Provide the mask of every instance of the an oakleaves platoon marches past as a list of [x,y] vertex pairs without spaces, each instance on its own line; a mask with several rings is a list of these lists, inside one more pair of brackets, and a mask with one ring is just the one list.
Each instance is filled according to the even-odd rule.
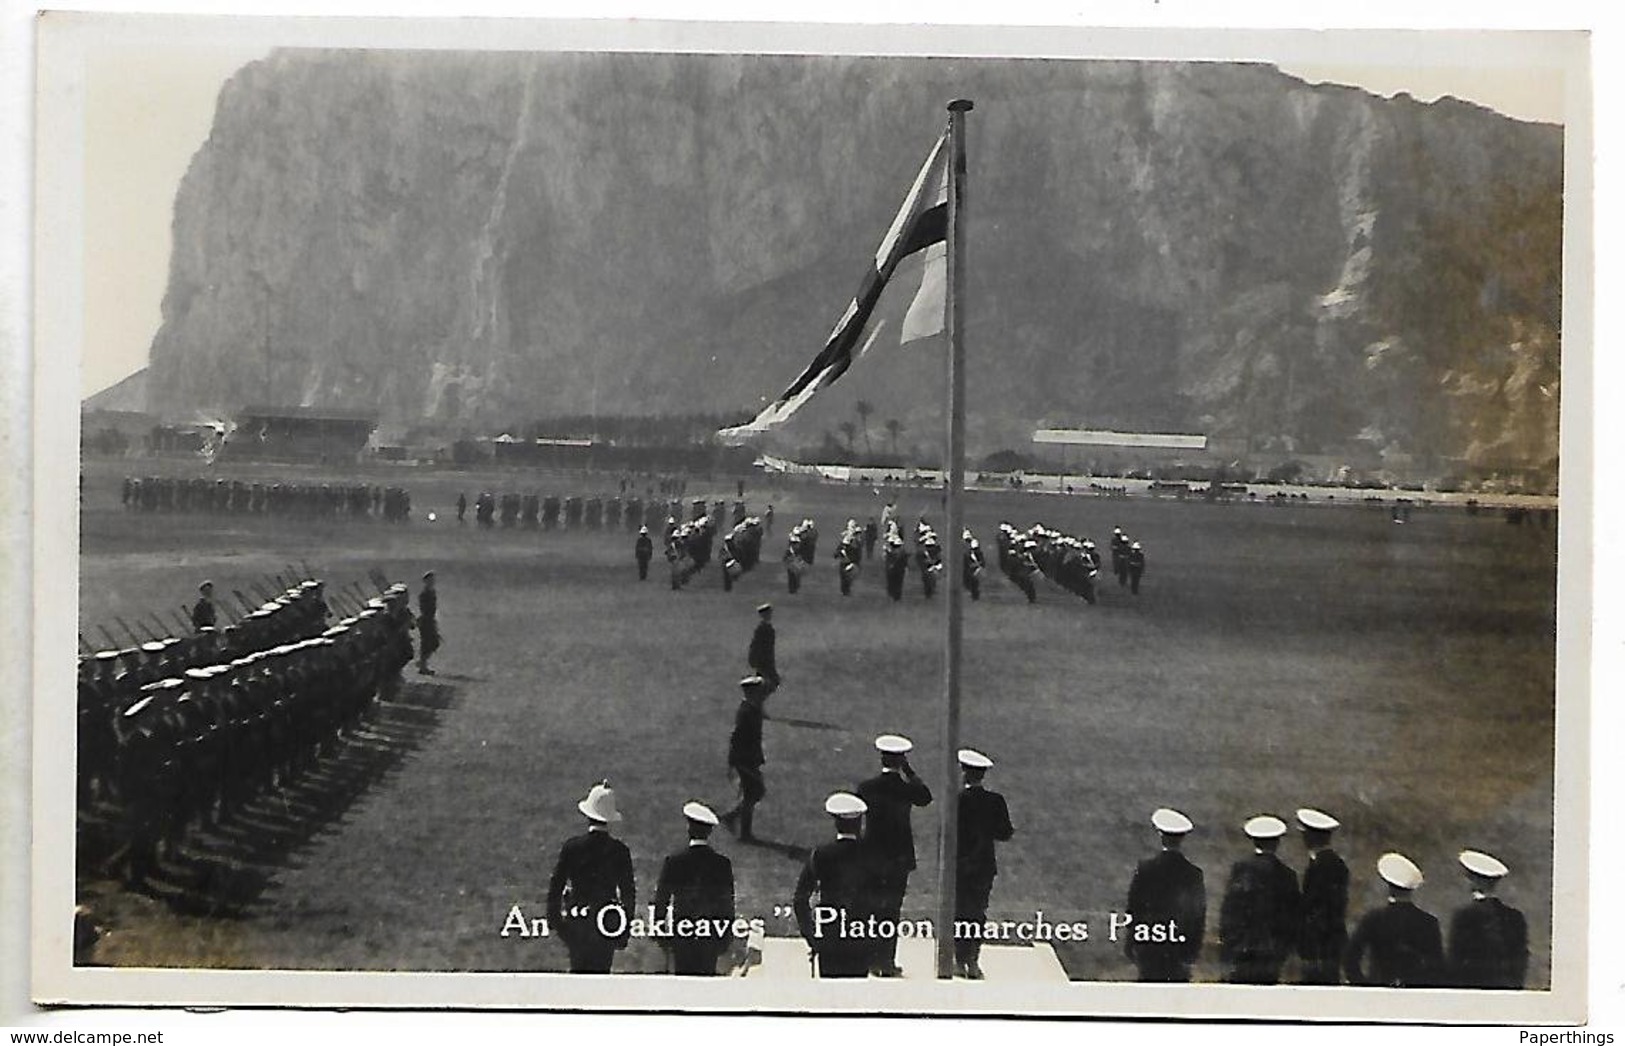
[[688,837],[685,847],[664,859],[654,897],[655,914],[676,924],[691,919],[691,932],[675,932],[673,937],[663,939],[672,972],[681,975],[715,976],[719,959],[728,949],[730,931],[717,929],[735,919],[735,880],[730,860],[710,847],[710,835],[720,820],[710,808],[699,802],[688,802],[683,808]]
[[1452,914],[1447,953],[1452,983],[1454,987],[1518,990],[1524,988],[1528,959],[1528,937],[1526,920],[1521,912],[1503,903],[1493,892],[1508,872],[1507,866],[1489,854],[1466,849],[1459,856],[1471,893],[1471,900]]
[[437,620],[438,599],[434,571],[426,571],[422,577],[423,584],[419,594],[418,626],[420,635],[420,645],[417,670],[420,675],[435,675],[434,671],[429,667],[429,660],[441,645],[441,636]]
[[981,752],[966,747],[957,753],[963,779],[963,788],[959,797],[958,816],[955,909],[956,934],[955,941],[956,973],[971,979],[983,979],[979,962],[981,939],[978,932],[959,934],[959,923],[978,930],[986,920],[992,886],[997,874],[996,845],[1011,839],[1014,831],[1004,795],[984,787],[984,778],[994,762]]
[[1349,883],[1349,873],[1345,862],[1331,847],[1332,835],[1340,823],[1328,814],[1312,808],[1301,808],[1296,813],[1304,845],[1309,853],[1309,862],[1302,875],[1302,903],[1298,953],[1302,961],[1302,983],[1314,985],[1335,985],[1341,983],[1342,957],[1347,945],[1346,919]]
[[738,781],[740,797],[735,807],[721,816],[720,820],[743,841],[754,841],[753,822],[754,808],[766,794],[764,772],[765,759],[762,740],[765,701],[769,690],[765,680],[758,674],[741,679],[742,697],[730,737],[727,757],[730,775]]
[[1418,908],[1410,898],[1424,880],[1421,870],[1409,859],[1397,853],[1385,853],[1377,863],[1378,874],[1388,886],[1387,904],[1365,913],[1352,933],[1345,958],[1345,973],[1349,983],[1356,986],[1425,987],[1438,985],[1443,960],[1442,943],[1438,919]]
[[1161,849],[1157,855],[1140,861],[1130,882],[1126,910],[1134,926],[1170,926],[1174,929],[1165,941],[1138,941],[1131,931],[1125,943],[1125,952],[1138,969],[1138,979],[1143,982],[1188,982],[1205,937],[1206,905],[1205,883],[1202,871],[1181,852],[1184,837],[1192,830],[1192,821],[1176,810],[1161,808],[1153,812],[1151,822],[1159,834]]
[[653,541],[649,534],[647,526],[641,526],[635,541],[634,554],[637,567],[639,581],[647,580],[649,566],[653,555]]
[[1275,854],[1286,831],[1285,823],[1272,816],[1262,815],[1245,822],[1244,831],[1252,843],[1255,853],[1233,864],[1221,906],[1219,931],[1220,958],[1225,968],[1225,980],[1231,983],[1268,985],[1278,983],[1282,966],[1298,943],[1300,898],[1297,877]]
[[[865,841],[874,858],[874,912],[879,920],[899,921],[909,876],[917,865],[912,828],[911,809],[930,805],[934,796],[910,765],[906,754],[913,749],[912,741],[901,735],[887,734],[876,737],[875,746],[881,757],[881,772],[861,783],[855,791],[867,806]],[[875,973],[885,978],[902,975],[895,961],[896,936],[879,941],[872,958]]]
[[801,873],[794,892],[792,906],[799,929],[816,960],[817,975],[821,978],[860,978],[869,976],[875,942],[868,937],[848,936],[840,930],[844,924],[864,922],[873,913],[873,853],[859,838],[867,806],[860,797],[839,791],[828,798],[824,810],[833,818],[836,838],[813,849]]
[[766,681],[768,696],[780,687],[780,678],[776,665],[776,632],[772,622],[773,608],[769,602],[757,606],[758,620],[748,648],[747,661],[750,669]]
[[635,888],[632,862],[627,846],[611,834],[610,825],[621,821],[613,791],[606,781],[593,786],[586,797],[576,805],[587,821],[587,830],[563,843],[550,880],[546,904],[547,919],[568,949],[571,973],[609,973],[615,952],[626,947],[630,922],[635,908]]

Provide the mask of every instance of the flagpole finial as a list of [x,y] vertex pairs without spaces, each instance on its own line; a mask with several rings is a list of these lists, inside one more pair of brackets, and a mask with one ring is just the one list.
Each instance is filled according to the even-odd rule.
[[967,99],[956,99],[948,104],[947,109],[952,112],[966,112],[974,109],[974,101]]

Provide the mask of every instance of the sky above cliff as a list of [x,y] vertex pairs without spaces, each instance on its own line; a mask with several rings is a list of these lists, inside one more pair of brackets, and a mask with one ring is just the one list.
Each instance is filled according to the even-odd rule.
[[[170,251],[170,221],[177,185],[198,148],[208,136],[219,89],[239,67],[267,53],[270,34],[245,26],[241,32],[199,38],[149,32],[101,41],[88,50],[84,83],[84,340],[82,391],[87,397],[145,366],[151,341],[159,326]],[[1564,76],[1526,49],[1507,46],[1512,38],[1483,38],[1466,46],[1440,50],[1436,35],[1424,46],[1387,42],[1379,46],[1328,48],[1300,37],[1275,52],[1265,48],[1251,53],[1311,82],[1349,83],[1389,97],[1402,90],[1425,102],[1449,94],[1522,119],[1562,123],[1565,98]],[[1189,33],[1169,35],[1170,57],[1189,56]],[[1338,61],[1315,60],[1333,53]]]

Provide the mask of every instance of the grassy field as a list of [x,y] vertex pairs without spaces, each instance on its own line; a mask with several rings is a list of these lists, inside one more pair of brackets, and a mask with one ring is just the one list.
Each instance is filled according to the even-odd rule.
[[[881,501],[867,490],[801,486],[748,492],[753,508],[774,501],[777,522],[761,567],[725,595],[714,566],[674,593],[658,557],[648,583],[637,583],[629,534],[483,531],[451,521],[456,491],[477,492],[479,476],[381,472],[413,490],[415,523],[404,525],[128,514],[118,509],[118,472],[87,465],[80,586],[83,629],[147,608],[179,607],[207,575],[222,593],[302,560],[341,586],[376,569],[413,584],[425,568],[438,571],[445,643],[432,684],[414,683],[373,731],[288,795],[258,803],[248,830],[196,840],[174,882],[200,881],[211,903],[127,895],[92,873],[79,886],[113,931],[98,956],[111,963],[343,969],[561,970],[562,945],[498,935],[510,905],[540,915],[556,849],[579,825],[575,804],[592,781],[608,776],[619,796],[642,899],[651,895],[662,856],[683,843],[682,802],[732,803],[723,760],[757,602],[775,601],[783,688],[770,701],[765,741],[769,795],[757,813],[761,847],[720,840],[735,864],[741,913],[766,918],[770,934],[794,931],[773,909],[789,903],[804,848],[827,837],[822,797],[874,772],[873,735],[898,730],[917,741],[916,766],[941,794],[941,600],[927,604],[911,574],[907,600],[891,604],[872,564],[849,599],[839,597],[830,553],[843,519],[878,514]],[[999,519],[1104,538],[1118,525],[1146,544],[1149,569],[1138,599],[1111,584],[1095,607],[1050,586],[1034,607],[992,570],[981,602],[966,604],[963,740],[996,758],[989,784],[1008,796],[1017,836],[1002,848],[992,914],[1005,918],[1087,919],[1099,939],[1058,949],[1073,978],[1128,979],[1134,971],[1102,933],[1137,861],[1155,848],[1150,810],[1174,805],[1197,823],[1186,852],[1207,871],[1211,937],[1228,865],[1248,851],[1239,825],[1251,815],[1318,805],[1344,821],[1337,843],[1354,872],[1351,919],[1382,899],[1373,863],[1388,848],[1407,852],[1429,875],[1417,901],[1444,919],[1466,896],[1453,856],[1466,845],[1497,853],[1514,869],[1502,895],[1531,921],[1531,987],[1548,982],[1551,892],[1556,531],[1450,509],[1420,509],[1402,526],[1376,506],[1217,504],[1010,493],[970,495],[969,522],[988,545]],[[792,598],[775,564],[791,521],[813,515],[825,536],[815,572]],[[914,816],[922,867],[912,880],[905,916],[935,915],[935,806]],[[589,495],[615,486],[532,478],[526,489]],[[635,941],[617,969],[659,970],[658,949]],[[902,494],[904,518],[943,516],[931,493]],[[732,479],[688,492],[733,497]],[[520,487],[513,474],[485,479],[492,490]],[[1218,977],[1211,944],[1197,977]],[[1290,839],[1282,854],[1298,868],[1305,854]]]

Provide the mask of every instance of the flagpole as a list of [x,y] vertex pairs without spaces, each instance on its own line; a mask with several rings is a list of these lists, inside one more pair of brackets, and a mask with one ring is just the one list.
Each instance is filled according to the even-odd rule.
[[947,502],[947,533],[944,548],[948,591],[945,603],[946,648],[944,681],[945,709],[943,724],[943,798],[941,812],[937,978],[951,980],[954,970],[954,918],[956,910],[959,786],[959,717],[963,605],[963,503],[965,403],[966,386],[962,312],[964,274],[963,239],[961,224],[966,163],[965,114],[975,107],[970,100],[960,99],[949,102],[949,146],[946,238],[948,374],[949,401],[946,454]]

